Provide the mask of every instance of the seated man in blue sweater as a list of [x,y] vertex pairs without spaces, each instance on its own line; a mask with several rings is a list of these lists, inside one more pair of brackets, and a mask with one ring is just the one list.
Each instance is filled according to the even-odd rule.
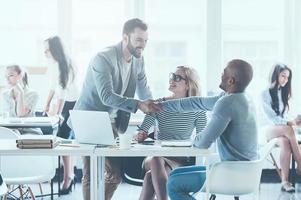
[[[224,92],[215,97],[192,97],[160,103],[164,111],[171,111],[186,112],[204,110],[212,111],[212,117],[207,126],[195,139],[194,146],[200,148],[209,148],[211,144],[217,140],[217,144],[220,157],[222,161],[243,161],[254,160],[258,158],[257,147],[257,130],[255,116],[255,108],[244,92],[246,88],[252,79],[253,73],[251,65],[245,61],[236,59],[229,62],[222,75],[220,87]],[[202,187],[205,181],[205,168],[202,166],[192,166],[179,168],[171,172],[167,185],[168,194],[172,200],[190,200],[195,199],[191,194],[199,191]]]

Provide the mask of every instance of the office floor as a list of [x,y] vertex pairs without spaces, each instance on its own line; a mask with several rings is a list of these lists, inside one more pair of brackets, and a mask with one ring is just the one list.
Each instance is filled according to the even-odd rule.
[[[301,184],[297,184],[296,187],[297,190],[296,193],[288,194],[290,193],[282,192],[280,190],[280,183],[265,183],[261,184],[259,200],[301,200]],[[141,187],[131,185],[122,183],[114,195],[113,200],[138,200],[139,195]],[[57,200],[82,200],[82,191],[81,184],[77,182],[75,190],[68,195],[59,197],[55,196],[54,199]],[[232,200],[235,198],[227,196],[218,195],[216,199],[219,200]],[[249,200],[253,199],[253,195],[246,195],[239,198],[242,200]],[[197,199],[204,199],[204,194],[200,193],[197,197]],[[43,198],[37,198],[37,200],[50,200],[50,197],[45,197]],[[49,187],[45,183],[43,187],[46,193]],[[34,188],[34,192],[38,189],[39,188]]]

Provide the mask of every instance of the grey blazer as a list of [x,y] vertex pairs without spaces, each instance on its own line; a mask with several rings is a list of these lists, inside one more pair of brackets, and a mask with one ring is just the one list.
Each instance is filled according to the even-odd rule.
[[[107,48],[103,51],[98,53],[90,62],[80,97],[76,103],[74,109],[83,110],[106,111],[110,113],[114,108],[120,110],[125,111],[128,113],[135,113],[137,110],[137,106],[138,100],[134,99],[135,92],[137,92],[139,98],[143,100],[148,99],[152,99],[152,97],[147,81],[145,73],[143,56],[138,59],[134,57],[132,58],[131,73],[129,82],[126,90],[123,96],[120,95],[122,88],[122,82],[120,70],[122,66],[122,43]],[[123,113],[118,111],[117,115]],[[128,119],[131,115],[127,114]]]

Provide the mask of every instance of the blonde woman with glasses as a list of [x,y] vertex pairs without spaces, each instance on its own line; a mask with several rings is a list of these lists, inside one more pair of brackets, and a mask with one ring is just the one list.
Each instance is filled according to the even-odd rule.
[[[136,137],[139,143],[140,142],[144,141],[148,136],[149,129],[156,124],[158,124],[158,134],[157,136],[159,140],[188,140],[190,139],[194,129],[196,129],[196,134],[199,134],[203,130],[206,125],[207,120],[205,111],[195,112],[188,112],[186,113],[170,112],[165,111],[154,115],[156,116],[146,115],[143,122],[139,127],[139,131]],[[191,165],[192,163],[191,158],[187,157],[147,157],[143,163],[143,167],[146,172],[144,179],[142,191],[139,200],[153,199],[162,200],[167,200],[166,183],[170,172],[174,169],[181,166]],[[173,94],[170,96],[161,98],[156,101],[161,102],[168,100],[177,99],[193,96],[200,96],[200,89],[199,78],[196,71],[194,69],[184,66],[177,67],[175,72],[169,74],[169,90]]]

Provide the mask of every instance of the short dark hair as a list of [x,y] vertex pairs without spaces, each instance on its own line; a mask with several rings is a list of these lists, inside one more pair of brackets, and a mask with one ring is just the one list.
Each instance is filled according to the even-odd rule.
[[136,18],[132,18],[134,19],[131,19],[125,22],[123,29],[123,34],[129,35],[130,33],[134,32],[135,28],[139,28],[145,31],[146,31],[148,27],[146,23],[140,19]]
[[253,70],[251,65],[247,62],[243,60],[239,59],[232,59],[228,64],[229,67],[231,68],[232,72],[235,76],[237,82],[236,83],[236,87],[239,92],[243,92],[249,84],[252,79],[253,75]]

